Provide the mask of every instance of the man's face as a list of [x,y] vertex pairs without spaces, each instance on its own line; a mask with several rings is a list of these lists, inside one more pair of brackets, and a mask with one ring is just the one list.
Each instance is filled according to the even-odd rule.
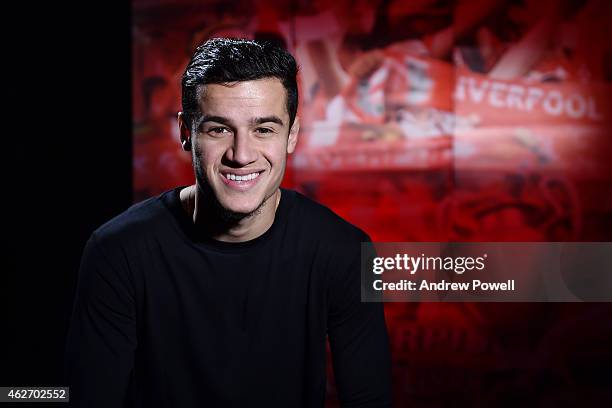
[[193,162],[198,183],[209,187],[220,206],[231,213],[250,214],[257,210],[265,200],[274,195],[281,183],[285,170],[287,154],[293,152],[296,144],[299,127],[298,120],[289,129],[289,116],[286,106],[286,92],[280,80],[275,78],[264,79],[226,84],[210,84],[203,86],[200,101],[201,121],[198,128],[192,134]]

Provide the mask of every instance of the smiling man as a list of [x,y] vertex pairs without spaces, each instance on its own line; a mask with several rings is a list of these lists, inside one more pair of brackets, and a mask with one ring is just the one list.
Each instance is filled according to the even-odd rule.
[[326,338],[330,342],[335,378],[342,407],[389,407],[391,398],[389,346],[381,303],[360,303],[360,243],[370,241],[368,236],[324,207],[291,190],[280,189],[288,155],[294,151],[298,138],[296,63],[290,54],[275,45],[244,40],[212,39],[197,49],[186,70],[182,82],[183,112],[179,116],[182,147],[192,154],[196,185],[177,188],[135,205],[94,232],[84,251],[67,347],[67,371],[72,406],[95,407],[323,407],[326,387]]
[[[181,191],[182,202],[194,208],[193,220],[218,240],[233,242],[246,241],[256,238],[271,226],[281,197],[280,185],[285,170],[287,153],[292,153],[296,145],[300,122],[290,110],[298,107],[295,101],[290,108],[287,94],[293,92],[292,98],[297,98],[297,90],[286,90],[280,78],[264,77],[250,80],[196,85],[196,90],[185,90],[184,110],[196,112],[179,114],[183,149],[193,151],[193,160],[196,177],[196,185]],[[197,58],[187,71],[184,82],[187,88],[192,80],[197,84],[198,78],[193,72],[198,68]],[[194,100],[185,100],[195,94],[199,96]],[[210,213],[216,213],[217,217],[211,221]],[[220,72],[221,79],[226,72]],[[203,212],[202,206],[207,207]]]

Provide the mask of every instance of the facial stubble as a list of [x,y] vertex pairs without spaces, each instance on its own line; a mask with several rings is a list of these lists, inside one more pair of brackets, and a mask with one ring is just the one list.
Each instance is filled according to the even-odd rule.
[[262,214],[263,209],[269,200],[274,194],[264,198],[260,204],[251,212],[245,213],[233,211],[223,206],[218,199],[206,177],[205,171],[201,165],[201,152],[196,147],[193,151],[193,160],[198,192],[204,200],[204,207],[212,212],[217,220],[224,224],[235,224],[244,219]]

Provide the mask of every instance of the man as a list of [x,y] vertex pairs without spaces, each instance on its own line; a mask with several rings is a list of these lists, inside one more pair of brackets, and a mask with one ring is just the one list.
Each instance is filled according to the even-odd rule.
[[382,304],[360,302],[360,242],[369,241],[368,236],[323,207],[292,191],[279,188],[285,170],[287,154],[294,151],[298,136],[296,62],[290,54],[273,44],[242,40],[212,39],[197,49],[184,74],[182,85],[183,113],[179,114],[182,147],[192,153],[196,185],[177,188],[135,205],[94,232],[84,251],[67,348],[67,373],[74,406],[203,407],[322,407],[326,384],[326,335],[330,342],[337,385],[342,406],[377,407],[390,406],[390,358]]

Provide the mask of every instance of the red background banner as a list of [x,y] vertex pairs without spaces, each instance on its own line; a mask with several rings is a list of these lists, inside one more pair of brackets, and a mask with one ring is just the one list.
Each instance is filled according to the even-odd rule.
[[[198,1],[132,0],[134,198],[135,202],[173,187],[194,182],[190,156],[180,148],[176,115],[180,108],[180,76],[194,48],[208,38],[219,36],[271,39],[280,42],[296,56],[299,64],[301,135],[283,183],[323,203],[379,241],[431,242],[436,241],[612,241],[612,139],[610,134],[612,85],[611,5],[605,1],[394,1]],[[611,383],[600,376],[612,361],[610,324],[599,324],[609,318],[610,308],[605,304],[476,304],[396,303],[385,305],[392,347],[396,406],[485,405],[501,403],[588,403],[610,398]],[[335,388],[330,377],[328,406],[337,406]]]

